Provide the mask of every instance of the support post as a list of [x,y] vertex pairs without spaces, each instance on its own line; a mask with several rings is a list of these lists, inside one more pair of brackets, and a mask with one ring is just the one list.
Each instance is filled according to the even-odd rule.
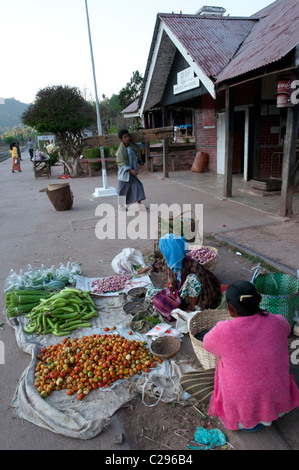
[[262,83],[261,79],[257,79],[256,84],[255,96],[254,111],[254,134],[253,139],[252,158],[252,162],[251,173],[252,179],[258,179],[259,175],[259,167],[260,137],[261,115],[261,93]]
[[223,197],[232,197],[232,174],[233,152],[233,144],[234,122],[233,123],[234,115],[234,107],[233,100],[234,90],[227,85],[225,93],[225,110],[226,108],[225,117],[225,165]]
[[294,107],[289,107],[288,110],[284,151],[282,173],[282,182],[280,206],[280,216],[285,216],[293,213],[292,207],[293,205],[294,183],[294,176],[296,161],[296,148],[298,136],[299,122],[299,105],[295,105]]
[[152,163],[150,155],[150,142],[145,142],[145,153],[146,161],[147,171],[151,172],[152,170]]
[[164,139],[163,142],[163,174],[164,178],[168,178],[169,177],[168,166],[168,139]]

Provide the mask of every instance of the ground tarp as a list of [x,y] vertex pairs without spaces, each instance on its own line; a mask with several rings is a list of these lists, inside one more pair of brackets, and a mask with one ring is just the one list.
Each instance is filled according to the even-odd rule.
[[[9,319],[9,323],[15,330],[16,339],[19,347],[25,352],[31,355],[32,359],[29,365],[20,377],[12,402],[16,416],[27,420],[36,425],[65,436],[74,438],[85,439],[93,438],[107,427],[111,416],[120,408],[134,398],[137,394],[141,395],[145,406],[154,406],[160,400],[167,403],[176,402],[184,403],[187,397],[180,386],[179,381],[181,374],[193,369],[188,359],[179,352],[173,359],[167,360],[149,372],[134,376],[129,379],[116,381],[110,388],[91,391],[81,402],[77,400],[76,395],[68,396],[66,390],[54,391],[45,399],[41,398],[34,384],[35,380],[36,355],[40,352],[41,348],[51,344],[56,344],[63,340],[53,335],[32,335],[24,333],[23,328],[26,319],[22,316],[15,319]],[[104,334],[103,327],[117,326],[115,330],[106,333],[117,333],[129,339],[146,340],[150,349],[151,339],[147,336],[135,332],[132,336],[128,334],[127,322],[131,319],[130,315],[125,314],[118,296],[112,297],[99,297],[95,299],[99,316],[93,318],[93,327],[75,330],[69,337],[73,338],[93,334]]]

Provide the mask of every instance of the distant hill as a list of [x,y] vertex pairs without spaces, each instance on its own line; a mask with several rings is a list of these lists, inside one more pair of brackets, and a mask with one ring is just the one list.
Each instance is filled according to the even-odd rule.
[[0,102],[0,134],[7,130],[13,129],[13,127],[19,125],[23,125],[22,122],[21,117],[26,108],[30,105],[26,104],[14,99],[13,97],[8,99],[4,99],[4,103]]

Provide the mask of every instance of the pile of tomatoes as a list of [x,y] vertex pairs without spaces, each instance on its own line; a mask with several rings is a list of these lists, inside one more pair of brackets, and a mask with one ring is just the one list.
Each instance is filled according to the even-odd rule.
[[117,334],[94,335],[74,339],[66,338],[60,343],[43,348],[37,357],[39,361],[35,369],[35,385],[42,398],[46,398],[54,390],[66,389],[68,395],[77,394],[77,399],[81,400],[93,390],[99,388],[107,388],[118,380],[127,379],[136,374],[147,373],[163,361],[150,352],[143,341],[130,340]]

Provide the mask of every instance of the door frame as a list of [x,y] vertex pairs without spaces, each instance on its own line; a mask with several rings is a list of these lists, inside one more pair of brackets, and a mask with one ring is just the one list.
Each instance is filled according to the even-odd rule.
[[[219,112],[217,118],[217,174],[225,174],[225,146],[226,142],[225,127],[225,112]],[[244,130],[244,146],[243,169],[243,177],[245,181],[248,181],[249,147],[249,117],[250,113],[249,111],[249,107],[236,107],[235,111],[245,111]]]

